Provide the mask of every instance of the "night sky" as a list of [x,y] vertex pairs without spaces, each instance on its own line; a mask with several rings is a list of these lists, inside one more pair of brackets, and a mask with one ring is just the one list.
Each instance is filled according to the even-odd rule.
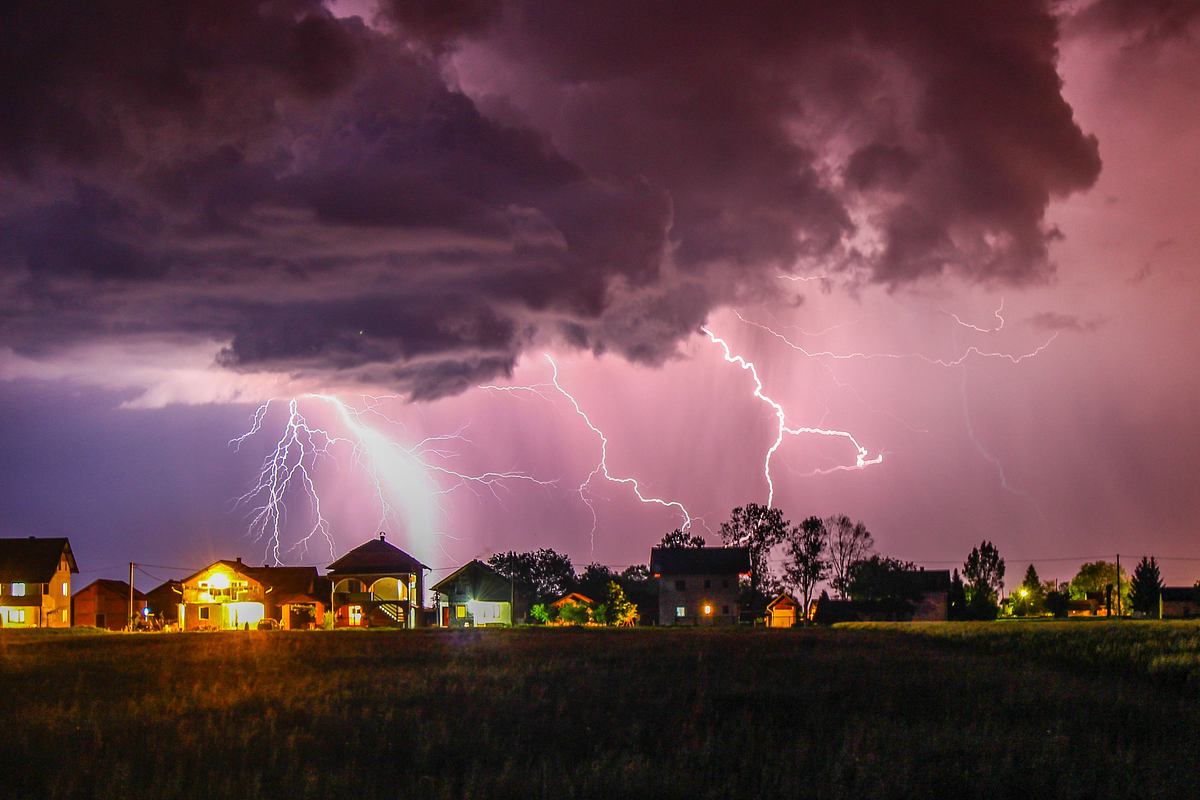
[[[1200,398],[1197,255],[1200,243],[1200,2],[1149,2],[807,3],[285,2],[258,3],[7,2],[0,12],[0,536],[69,535],[86,580],[123,574],[133,559],[163,578],[218,558],[322,564],[331,560],[323,533],[297,548],[316,520],[299,477],[286,497],[278,548],[249,528],[261,463],[284,432],[292,397],[309,425],[334,437],[325,454],[301,454],[336,553],[387,529],[389,539],[438,569],[501,550],[553,546],[583,563],[634,564],[688,512],[709,539],[734,505],[768,500],[764,460],[777,435],[777,414],[705,329],[755,366],[766,396],[785,411],[787,426],[845,435],[787,434],[771,461],[774,501],[792,519],[843,512],[868,523],[880,552],[935,567],[959,565],[972,545],[991,538],[1008,560],[1011,584],[1034,558],[1043,577],[1069,578],[1083,559],[1157,553],[1171,585],[1200,579]],[[609,476],[636,479],[640,490],[595,475],[602,442],[581,414],[606,435]],[[233,447],[269,399],[260,431]]]

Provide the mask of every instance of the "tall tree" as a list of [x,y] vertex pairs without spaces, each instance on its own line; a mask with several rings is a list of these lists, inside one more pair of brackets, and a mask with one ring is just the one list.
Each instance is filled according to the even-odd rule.
[[488,559],[488,564],[506,578],[510,578],[531,588],[535,601],[555,600],[575,588],[576,582],[575,572],[569,557],[548,547],[528,552],[510,552],[494,555]]
[[754,503],[732,509],[729,521],[722,523],[720,529],[721,541],[726,545],[746,546],[750,551],[751,567],[748,589],[751,603],[763,601],[775,589],[775,581],[768,566],[768,555],[773,548],[783,542],[786,537],[788,525],[781,510]]
[[990,541],[985,540],[970,552],[964,565],[963,573],[967,585],[968,613],[972,618],[983,619],[994,619],[999,609],[997,600],[1002,587],[1005,570],[1005,563],[998,550]]
[[813,593],[817,584],[827,576],[829,563],[827,557],[829,534],[821,518],[811,516],[798,525],[790,526],[787,533],[786,544],[787,559],[784,568],[786,581],[800,592],[802,601],[801,614],[803,619],[807,619]]
[[836,515],[825,518],[824,523],[829,535],[829,555],[831,584],[840,598],[846,598],[848,594],[851,565],[869,556],[874,546],[873,538],[862,521],[855,523],[846,515]]
[[706,546],[704,538],[700,535],[692,533],[690,529],[686,530],[678,528],[666,534],[665,534],[659,544],[659,547],[666,548],[698,548]]
[[915,569],[914,563],[876,554],[853,563],[850,567],[846,588],[849,596],[854,600],[869,601],[905,602],[913,599],[914,589],[911,581],[905,574]]
[[604,597],[609,582],[618,577],[610,568],[602,564],[592,563],[587,566],[579,576],[577,580],[578,590],[587,596],[598,602]]
[[1134,570],[1131,582],[1130,601],[1133,609],[1149,616],[1157,616],[1159,609],[1159,599],[1164,586],[1158,565],[1154,557],[1147,559],[1144,555]]
[[[1119,583],[1121,590],[1121,607],[1129,608],[1130,583],[1123,567],[1121,568],[1119,582],[1117,565],[1113,562],[1096,561],[1084,563],[1070,583],[1070,596],[1074,599],[1087,599],[1088,595],[1105,597],[1108,586],[1112,585],[1114,594]],[[1112,606],[1115,614],[1118,599],[1113,595]]]
[[1013,600],[1013,613],[1017,616],[1029,616],[1043,613],[1045,606],[1045,588],[1033,564],[1029,564],[1022,582],[1016,591]]

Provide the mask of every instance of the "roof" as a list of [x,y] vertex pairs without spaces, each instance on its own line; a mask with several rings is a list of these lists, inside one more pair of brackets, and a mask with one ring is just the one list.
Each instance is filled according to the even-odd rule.
[[934,592],[949,591],[952,582],[950,570],[933,570],[918,569],[914,570],[907,570],[902,573],[903,579],[908,586],[910,591],[919,592]]
[[46,538],[28,537],[24,538],[0,538],[0,582],[9,583],[17,582],[48,583],[57,570],[62,556],[67,555],[71,573],[78,573],[79,570],[66,537]]
[[800,604],[796,599],[789,594],[785,593],[781,593],[768,603],[766,607],[768,611],[777,607],[790,605],[794,607],[798,608]]
[[[129,598],[130,588],[128,582],[112,579],[97,579],[74,594],[77,596],[95,588],[96,591],[105,591],[117,594],[124,598]],[[145,594],[135,588],[133,593],[135,600],[145,601],[147,598]]]
[[146,593],[147,599],[156,599],[161,596],[168,597],[172,596],[179,597],[182,581],[172,579],[165,581],[158,586]]
[[744,547],[667,548],[655,547],[651,549],[650,568],[651,575],[695,575],[744,574],[749,572],[751,567],[749,549]]
[[[235,572],[262,584],[265,589],[276,592],[281,596],[312,595],[316,588],[319,577],[315,567],[263,566],[259,567],[251,566],[239,560],[232,561],[224,559],[211,563],[179,582],[186,584],[198,576],[211,570],[218,565],[223,565]],[[159,594],[170,582],[153,589],[152,594]]]
[[1161,590],[1161,600],[1169,602],[1200,602],[1200,588],[1193,586],[1191,587],[1163,587]]
[[554,607],[560,607],[568,603],[572,603],[590,606],[595,606],[595,601],[583,594],[578,592],[571,592],[550,604]]
[[491,602],[510,602],[517,587],[509,580],[488,565],[478,560],[473,560],[440,581],[432,587],[432,591],[444,594],[452,594],[450,590],[458,581],[465,580],[468,585],[468,593],[472,599]]
[[332,574],[420,574],[420,570],[429,570],[427,566],[402,550],[386,542],[384,534],[380,533],[379,538],[371,540],[353,549],[329,565],[328,572]]

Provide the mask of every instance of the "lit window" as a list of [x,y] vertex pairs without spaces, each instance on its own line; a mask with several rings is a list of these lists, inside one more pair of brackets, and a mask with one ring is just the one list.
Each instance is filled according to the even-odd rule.
[[17,597],[25,596],[26,592],[26,587],[24,583],[13,583],[12,585],[11,592],[12,596]]
[[8,618],[9,622],[18,623],[25,623],[25,609],[10,609],[9,611]]
[[63,596],[68,596],[69,592],[69,586],[65,581],[61,587],[61,592]]
[[466,615],[466,609],[465,605],[456,605],[456,618],[461,619],[465,619]]
[[712,605],[707,603],[702,606],[703,615],[707,616],[711,616],[713,609]]
[[348,606],[348,612],[349,624],[352,626],[360,626],[362,623],[363,612],[361,606],[357,605]]
[[686,610],[684,606],[677,606],[675,609],[675,616],[681,618],[686,615]]

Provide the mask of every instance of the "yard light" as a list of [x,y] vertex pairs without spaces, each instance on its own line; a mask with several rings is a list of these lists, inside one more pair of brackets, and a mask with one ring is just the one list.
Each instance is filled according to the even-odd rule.
[[1026,598],[1029,593],[1028,589],[1022,586],[1018,591],[1018,595],[1022,598]]

